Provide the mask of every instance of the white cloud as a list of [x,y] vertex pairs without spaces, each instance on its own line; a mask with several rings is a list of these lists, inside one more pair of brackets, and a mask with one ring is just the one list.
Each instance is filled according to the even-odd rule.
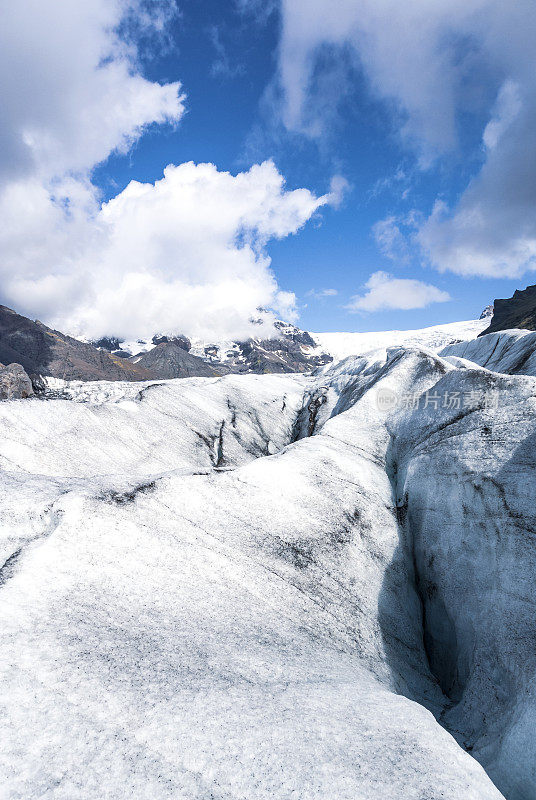
[[409,259],[409,249],[406,237],[400,228],[404,221],[394,215],[390,215],[374,224],[373,229],[373,234],[380,251],[389,258],[400,263],[407,263]]
[[338,295],[338,290],[331,288],[319,289],[321,290],[312,289],[307,292],[307,296],[317,299],[321,300],[329,297],[333,297]]
[[519,86],[513,81],[507,79],[500,89],[492,116],[490,120],[487,124],[482,137],[484,146],[489,150],[495,149],[508,129],[520,112],[522,108],[522,103]]
[[348,180],[342,175],[335,175],[331,178],[330,185],[330,205],[335,208],[339,208],[344,201],[346,196],[351,189],[351,186]]
[[371,312],[382,310],[407,310],[424,308],[432,303],[449,301],[450,297],[448,293],[432,285],[413,279],[400,279],[382,271],[377,271],[371,275],[364,287],[368,290],[365,294],[354,296],[346,307],[349,311],[354,312],[364,311]]
[[[338,52],[341,59],[354,58],[354,67],[364,69],[374,92],[393,105],[403,118],[399,126],[404,138],[418,145],[425,160],[436,150],[444,151],[454,144],[456,137],[454,114],[456,89],[464,78],[465,64],[461,61],[457,28],[463,25],[473,10],[477,15],[485,0],[437,0],[431,5],[428,0],[414,0],[404,3],[392,0],[281,0],[282,23],[279,68],[284,97],[283,120],[289,129],[318,131],[321,121],[312,119],[315,106],[322,109],[327,101],[314,88],[324,86],[318,79],[318,68],[327,48]],[[338,88],[347,91],[346,83],[341,83]]]
[[[146,80],[139,72],[135,47],[118,36],[117,29],[122,21],[143,10],[141,0],[61,0],[51,3],[40,0],[22,0],[4,5],[0,33],[0,70],[4,78],[1,91],[2,113],[2,132],[0,136],[0,175],[19,179],[24,175],[36,175],[42,180],[49,180],[68,173],[85,173],[115,150],[125,151],[150,123],[177,122],[185,111],[179,82],[162,85]],[[143,23],[145,30],[152,20],[145,9]]]
[[421,168],[459,146],[458,131],[461,116],[475,113],[475,119],[482,122],[482,169],[467,187],[459,202],[450,209],[439,203],[417,237],[429,260],[436,268],[469,275],[516,276],[536,267],[536,77],[534,70],[534,42],[536,38],[536,17],[533,0],[517,0],[513,4],[498,0],[352,0],[281,0],[282,31],[279,53],[279,77],[282,95],[282,120],[289,129],[317,136],[323,129],[326,103],[335,105],[348,90],[348,80],[322,82],[322,72],[331,74],[336,53],[341,63],[364,73],[372,93],[390,109],[394,129],[400,132],[402,142],[417,154]]
[[536,85],[528,92],[522,93],[517,85],[506,83],[500,92],[491,119],[484,132],[483,139],[486,155],[486,160],[480,172],[471,182],[454,208],[449,208],[443,201],[436,202],[431,215],[418,229],[417,239],[432,265],[441,271],[449,270],[462,275],[479,275],[487,277],[518,277],[527,271],[536,269],[536,141],[534,137],[536,122]]
[[244,65],[240,63],[235,64],[231,64],[227,50],[223,41],[220,30],[215,24],[209,30],[209,35],[217,56],[213,62],[210,71],[212,76],[224,79],[230,79],[239,75],[243,75],[245,71]]
[[179,331],[199,337],[238,337],[251,335],[255,329],[249,320],[259,306],[269,307],[285,318],[295,318],[295,296],[279,289],[264,248],[268,241],[297,232],[318,208],[330,201],[330,194],[317,198],[305,189],[285,191],[284,180],[272,162],[265,162],[235,176],[218,170],[213,164],[167,166],[163,179],[154,184],[131,182],[122,193],[99,209],[88,186],[70,210],[60,202],[54,203],[37,183],[32,194],[13,187],[0,211],[8,217],[0,241],[2,279],[5,293],[15,307],[24,311],[36,308],[59,328],[76,334],[142,336],[159,331]]
[[169,330],[208,337],[248,335],[252,330],[249,320],[259,306],[268,306],[285,318],[296,318],[295,294],[279,289],[264,247],[269,240],[295,233],[321,205],[338,203],[345,187],[340,179],[326,196],[317,198],[305,189],[285,190],[283,178],[270,161],[235,176],[219,171],[211,164],[167,166],[163,178],[154,184],[133,182],[103,207],[91,177],[92,169],[115,151],[125,152],[150,124],[177,123],[184,112],[184,98],[179,81],[161,85],[142,77],[138,48],[162,35],[176,11],[175,0],[59,0],[51,4],[40,0],[22,0],[5,6],[0,34],[0,68],[5,79],[0,90],[3,117],[0,138],[0,219],[0,286],[2,301],[69,332],[94,336],[113,334],[128,337]]

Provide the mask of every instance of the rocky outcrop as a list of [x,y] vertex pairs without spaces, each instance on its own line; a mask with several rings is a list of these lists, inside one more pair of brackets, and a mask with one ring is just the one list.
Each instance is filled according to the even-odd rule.
[[[147,342],[143,340],[126,344],[124,340],[114,336],[109,337],[103,337],[97,340],[92,340],[90,343],[96,347],[120,357],[127,358],[136,356],[146,352]],[[175,344],[188,353],[191,348],[191,341],[185,336],[180,335],[174,336],[168,336],[159,334],[155,334],[152,338],[151,343],[154,346],[166,343],[171,343]],[[124,349],[128,347],[132,349]]]
[[532,285],[523,290],[516,290],[511,298],[505,299],[495,299],[493,307],[493,316],[490,325],[479,335],[483,335],[503,330],[520,328],[521,329],[536,330],[536,285]]
[[0,364],[0,400],[24,399],[30,397],[34,394],[32,383],[28,375],[20,364],[13,363],[6,366]]
[[173,339],[169,341],[163,341],[147,352],[132,358],[131,361],[136,367],[140,367],[147,371],[154,377],[160,379],[167,379],[191,377],[213,377],[221,375],[227,370],[223,368],[217,369],[200,358],[192,355],[177,341]]
[[157,334],[153,336],[152,341],[153,345],[157,345],[165,343],[173,343],[175,344],[187,352],[189,352],[191,348],[191,342],[189,338],[185,336],[181,335],[172,336],[168,336]]
[[[291,335],[287,336],[283,335],[279,338],[263,340],[251,340],[239,344],[241,354],[243,358],[243,366],[238,366],[237,371],[246,371],[259,374],[270,373],[276,373],[309,372],[332,361],[332,356],[325,353],[317,354],[311,353],[309,349],[315,347],[314,342],[303,347],[302,342]],[[310,339],[311,337],[305,332],[299,332]]]
[[152,377],[151,373],[127,360],[119,358],[88,344],[51,329],[38,321],[33,321],[4,306],[0,306],[0,362],[5,363],[15,362],[21,364],[31,377],[43,375],[70,380],[146,380]]
[[120,352],[122,340],[116,337],[103,337],[99,339],[89,342],[94,346],[100,349],[103,349],[109,352]]

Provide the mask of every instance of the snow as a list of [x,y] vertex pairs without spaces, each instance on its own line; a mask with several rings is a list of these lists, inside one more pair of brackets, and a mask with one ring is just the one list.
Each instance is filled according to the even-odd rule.
[[[190,353],[193,355],[215,363],[224,363],[231,359],[239,361],[244,360],[238,343],[230,340],[222,340],[212,343],[194,337],[191,340],[191,346]],[[208,357],[206,351],[209,348],[210,354]]]
[[[418,345],[438,350],[454,341],[473,339],[489,325],[489,318],[444,324],[418,330],[397,331],[336,333],[312,333],[311,335],[318,345],[316,349],[302,345],[303,352],[312,355],[329,354],[337,361],[352,355],[360,355],[372,350],[385,349],[392,346],[407,346]],[[225,363],[231,358],[239,361],[244,360],[237,342],[229,340],[210,342],[193,337],[191,341],[191,354],[214,363]],[[151,340],[138,339],[121,343],[121,349],[133,355],[146,352],[155,346]],[[284,335],[290,335],[299,331],[295,326],[278,321],[279,331]],[[210,356],[206,352],[206,348],[210,348]]]
[[[195,337],[190,338],[191,346],[189,353],[192,355],[214,363],[225,363],[229,358],[228,354],[232,354],[233,359],[243,360],[240,356],[240,349],[237,342],[230,340],[219,340],[212,343]],[[125,341],[121,343],[121,349],[133,356],[141,354],[151,350],[156,346],[151,339],[137,339],[139,340]],[[206,352],[206,348],[210,349],[210,357]]]
[[272,375],[267,377],[251,375],[244,380],[239,376],[209,379],[197,378],[144,383],[104,382],[54,382],[54,388],[74,400],[33,400],[26,403],[4,403],[0,405],[0,417],[3,433],[0,443],[0,469],[52,476],[88,477],[107,474],[134,475],[152,475],[171,470],[202,471],[210,470],[217,464],[220,431],[225,455],[219,467],[230,468],[262,455],[278,451],[288,441],[295,416],[301,404],[305,379],[298,376]]
[[151,340],[141,339],[136,339],[134,340],[129,340],[121,341],[120,347],[122,351],[129,353],[131,355],[138,355],[147,352],[155,347],[155,346]]
[[536,332],[525,330],[515,329],[496,333],[488,334],[472,341],[455,344],[445,347],[440,353],[446,357],[459,357],[485,367],[491,371],[512,374],[520,374],[536,376]]
[[373,350],[385,349],[395,346],[420,346],[438,350],[454,341],[473,339],[489,325],[489,319],[481,319],[461,322],[450,323],[417,330],[369,332],[350,332],[310,333],[319,346],[319,351],[329,353],[337,361],[353,355],[361,355]]
[[[0,762],[3,791],[8,798],[114,798],[256,799],[419,800],[528,800],[536,795],[534,600],[536,377],[494,373],[475,362],[489,347],[484,336],[464,351],[437,355],[442,332],[401,348],[376,340],[376,352],[346,359],[313,375],[245,375],[142,383],[54,383],[61,398],[0,403],[0,530],[4,555],[0,578],[0,660],[5,711]],[[504,334],[504,353],[531,336]],[[390,411],[379,407],[379,397],[390,391],[398,401]],[[482,399],[494,395],[500,402],[488,406]]]

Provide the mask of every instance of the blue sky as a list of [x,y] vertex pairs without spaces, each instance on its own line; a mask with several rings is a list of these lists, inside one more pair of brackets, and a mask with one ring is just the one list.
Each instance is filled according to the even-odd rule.
[[[524,175],[522,164],[512,163],[528,141],[532,117],[534,80],[531,81],[530,16],[509,15],[507,26],[499,3],[488,0],[433,5],[415,0],[404,10],[389,1],[352,3],[347,0],[273,3],[273,13],[266,13],[267,4],[182,0],[177,7],[171,2],[130,2],[130,16],[126,22],[119,3],[93,0],[95,51],[106,52],[106,60],[84,65],[90,80],[101,81],[104,62],[127,69],[109,78],[102,104],[82,97],[78,84],[72,90],[72,108],[58,105],[58,120],[65,114],[64,129],[56,131],[49,120],[32,122],[48,139],[71,154],[69,162],[34,146],[31,168],[19,167],[30,193],[28,169],[46,192],[56,215],[61,201],[65,219],[53,223],[72,248],[60,270],[47,226],[51,210],[43,205],[38,229],[20,232],[33,251],[19,262],[14,255],[16,242],[7,241],[5,260],[20,274],[0,283],[1,298],[25,312],[74,326],[60,306],[71,302],[88,328],[127,335],[136,329],[137,302],[130,289],[144,269],[107,284],[107,274],[120,271],[109,244],[81,254],[81,241],[94,242],[96,234],[88,228],[88,219],[100,234],[110,216],[100,216],[99,204],[110,200],[117,232],[107,237],[130,242],[124,208],[139,227],[147,224],[147,239],[137,247],[166,248],[165,264],[157,260],[152,271],[171,286],[175,276],[171,239],[182,218],[171,219],[165,230],[156,221],[163,212],[129,211],[134,201],[122,192],[132,180],[148,185],[160,180],[166,165],[189,162],[214,164],[217,172],[247,173],[252,166],[271,159],[287,190],[309,190],[297,224],[289,219],[265,236],[258,211],[252,236],[252,279],[263,284],[251,297],[281,298],[275,314],[283,316],[286,303],[299,325],[310,330],[380,330],[410,328],[475,317],[494,297],[507,295],[531,282],[535,248],[532,196],[521,202],[516,220],[500,204],[524,191],[504,175]],[[139,326],[203,327],[185,311],[173,320],[156,302],[152,318],[139,311]],[[224,291],[205,265],[211,319],[235,314],[213,298]],[[128,92],[140,92],[140,102],[117,115],[99,152],[99,121],[112,119]],[[28,122],[14,102],[12,147],[28,146]],[[341,203],[328,199],[313,209],[310,199],[329,195],[332,176],[341,176],[348,184]],[[28,51],[29,64],[35,40],[23,34],[13,11],[12,44]],[[90,102],[95,141],[75,130]],[[54,97],[68,77],[50,69],[51,81],[40,92]],[[176,266],[183,286],[196,283],[195,266]],[[100,273],[98,284],[110,298],[99,317],[91,309],[104,303],[89,276]],[[36,248],[43,241],[43,274],[36,277]],[[80,4],[80,20],[72,3],[74,37],[78,25],[88,27]],[[66,71],[86,54],[63,53]],[[210,237],[201,207],[193,225]],[[214,248],[198,256],[217,264],[219,251]],[[113,250],[120,263],[130,245]],[[351,300],[364,297],[374,284],[374,301]],[[190,241],[184,249],[195,263],[196,253]],[[13,185],[21,186],[22,177],[9,175]],[[51,161],[47,173],[35,164]],[[278,286],[268,286],[270,269]],[[204,305],[198,285],[193,295]]]
[[[298,294],[301,326],[315,330],[367,330],[426,325],[475,317],[495,296],[508,296],[521,285],[518,279],[463,278],[449,274],[438,276],[425,266],[417,253],[408,263],[396,265],[380,251],[371,232],[377,220],[415,207],[428,214],[438,194],[454,200],[479,168],[483,115],[459,121],[463,147],[424,173],[415,170],[414,157],[400,146],[387,109],[368,92],[363,76],[355,75],[355,84],[322,142],[284,131],[280,125],[274,130],[262,99],[274,75],[281,20],[276,11],[263,21],[253,14],[244,14],[232,3],[184,0],[180,3],[181,17],[172,24],[173,47],[166,55],[143,61],[145,73],[155,81],[181,80],[188,94],[187,114],[175,130],[157,130],[140,140],[127,159],[112,158],[99,168],[96,180],[107,194],[114,194],[132,178],[151,181],[160,177],[163,165],[190,160],[214,162],[220,169],[236,172],[266,158],[273,158],[290,187],[306,186],[319,194],[327,190],[332,173],[341,172],[352,186],[341,209],[323,211],[322,220],[307,226],[295,236],[270,244],[269,251],[281,286]],[[343,308],[351,296],[359,292],[370,274],[378,269],[433,283],[451,294],[451,302],[406,311],[392,310],[350,314]],[[413,175],[402,187],[411,189],[409,200],[400,201],[399,169]],[[307,294],[327,288],[337,289],[337,296],[318,298]]]

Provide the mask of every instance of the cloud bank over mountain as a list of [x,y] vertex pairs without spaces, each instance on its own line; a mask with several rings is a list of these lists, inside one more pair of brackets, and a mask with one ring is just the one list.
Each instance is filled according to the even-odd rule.
[[125,153],[153,125],[177,125],[184,114],[186,98],[179,81],[160,84],[143,77],[140,51],[149,36],[153,42],[163,37],[176,10],[175,3],[146,4],[143,0],[47,3],[25,0],[7,9],[0,39],[0,68],[13,77],[0,91],[4,119],[0,155],[3,188],[0,192],[0,283],[3,302],[70,332],[91,335],[148,335],[160,330],[180,329],[188,335],[238,338],[252,333],[251,318],[258,306],[268,306],[291,320],[295,315],[295,296],[279,288],[264,248],[267,242],[296,232],[323,204],[340,202],[344,186],[336,182],[330,193],[318,198],[306,189],[288,191],[274,163],[266,162],[234,176],[209,164],[169,165],[156,183],[133,182],[106,204],[92,181],[92,170],[114,153]]
[[[53,324],[72,333],[96,337],[107,334],[135,337],[176,330],[177,326],[188,335],[203,337],[248,337],[256,327],[250,320],[259,306],[269,306],[291,320],[295,315],[295,295],[279,290],[264,248],[266,241],[296,232],[319,207],[330,201],[330,194],[318,198],[305,189],[285,191],[284,180],[271,161],[234,176],[217,170],[213,164],[167,166],[162,179],[153,184],[133,182],[101,208],[77,209],[74,217],[65,213],[65,208],[41,194],[43,211],[48,205],[50,215],[37,214],[34,234],[28,242],[30,220],[23,220],[18,235],[11,235],[9,247],[7,290],[18,309],[42,307]],[[41,272],[43,249],[34,247],[34,241],[47,237],[46,270]]]

